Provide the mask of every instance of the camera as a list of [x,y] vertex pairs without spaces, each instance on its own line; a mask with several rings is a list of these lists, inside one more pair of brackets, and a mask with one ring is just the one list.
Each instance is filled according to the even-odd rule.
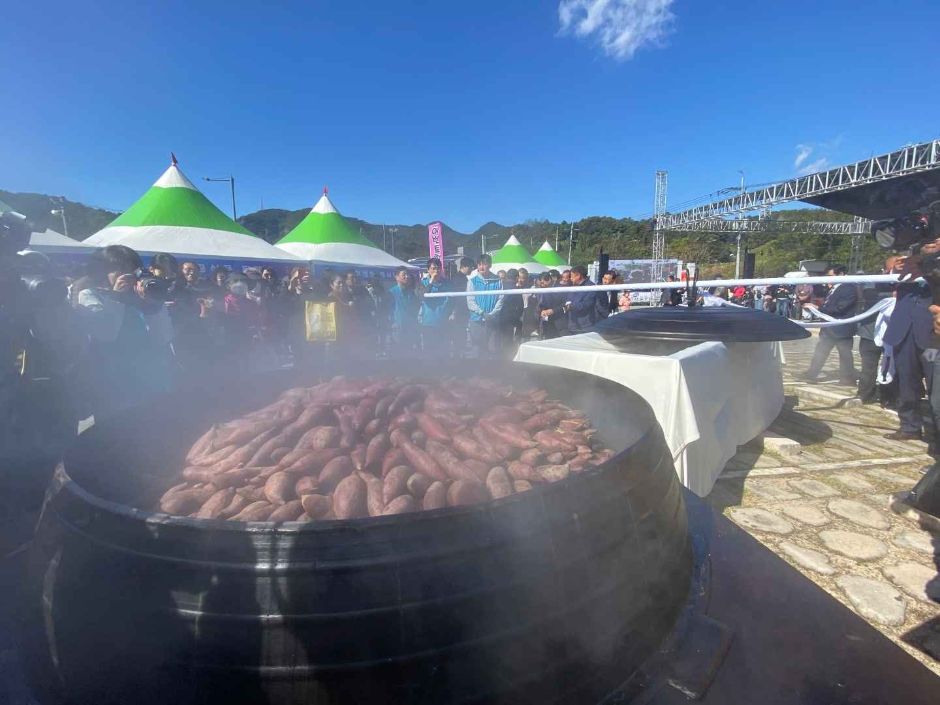
[[882,248],[898,251],[910,250],[914,253],[919,250],[922,245],[940,238],[940,201],[935,201],[924,208],[902,217],[872,222],[872,233],[876,241]]
[[158,302],[165,302],[171,299],[170,291],[171,281],[154,276],[149,270],[138,270],[137,276],[140,287],[141,296],[145,299]]

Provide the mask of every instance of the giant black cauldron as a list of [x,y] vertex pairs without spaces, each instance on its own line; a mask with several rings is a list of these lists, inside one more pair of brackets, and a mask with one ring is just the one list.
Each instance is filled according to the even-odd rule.
[[[480,368],[515,385],[538,384],[588,414],[616,456],[597,469],[488,504],[391,517],[303,524],[237,523],[172,517],[147,511],[178,471],[186,449],[210,422],[266,404],[284,388],[314,381],[294,373],[237,381],[191,397],[158,400],[82,434],[53,478],[32,550],[20,635],[28,678],[43,703],[222,703],[516,703],[595,702],[635,675],[671,631],[690,589],[691,556],[683,498],[661,430],[643,399],[617,384],[581,373],[518,363]],[[470,373],[474,369],[434,369],[422,363],[419,374]],[[393,372],[391,365],[360,366],[359,374]]]

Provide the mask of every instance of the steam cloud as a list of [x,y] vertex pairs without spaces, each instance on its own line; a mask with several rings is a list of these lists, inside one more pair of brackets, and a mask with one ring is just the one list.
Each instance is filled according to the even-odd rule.
[[672,24],[675,17],[670,9],[674,0],[560,0],[558,7],[561,34],[572,34],[580,38],[592,38],[605,54],[619,61],[629,60],[641,48],[646,45],[660,46],[665,37],[672,32]]

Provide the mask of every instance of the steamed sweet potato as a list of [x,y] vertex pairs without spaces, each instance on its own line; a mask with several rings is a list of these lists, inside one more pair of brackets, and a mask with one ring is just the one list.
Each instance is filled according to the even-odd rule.
[[571,443],[563,436],[557,432],[544,430],[538,432],[534,435],[534,439],[538,444],[539,447],[543,452],[548,453],[559,451],[563,452],[568,451],[575,450],[577,444]]
[[267,517],[267,521],[277,522],[290,521],[295,521],[300,513],[304,511],[300,499],[295,499],[285,503],[276,509]]
[[302,495],[301,500],[302,506],[307,516],[313,519],[322,519],[332,512],[332,497],[326,495],[313,493]]
[[481,426],[477,425],[472,428],[471,432],[478,442],[494,456],[498,458],[500,463],[506,460],[513,455],[519,452],[519,450],[508,444]]
[[461,461],[463,466],[470,469],[475,475],[478,481],[485,482],[487,476],[489,472],[490,465],[474,458],[465,458]]
[[556,482],[564,479],[568,477],[570,472],[568,465],[561,464],[563,465],[557,465],[539,466],[536,470],[540,477],[547,482]]
[[304,455],[288,466],[285,462],[286,458],[278,465],[285,471],[296,475],[301,474],[311,474],[320,470],[331,460],[342,455],[342,449],[335,448],[311,449]]
[[482,461],[491,465],[499,462],[500,458],[468,434],[460,433],[454,435],[453,444],[458,453],[466,458],[471,458]]
[[340,481],[333,494],[333,511],[338,519],[347,519],[368,516],[367,497],[367,485],[359,476],[352,474]]
[[265,521],[275,508],[273,505],[266,501],[258,501],[250,504],[243,509],[237,514],[230,519],[233,521]]
[[197,439],[188,452],[186,458],[186,462],[191,462],[195,459],[207,454],[212,447],[217,434],[217,426],[213,425],[210,429]]
[[408,479],[414,474],[410,467],[404,466],[398,466],[391,469],[385,477],[383,481],[382,499],[385,504],[408,491],[407,484]]
[[409,477],[406,483],[407,491],[417,499],[422,499],[433,481],[432,479],[420,472],[413,472]]
[[293,476],[283,471],[273,473],[268,479],[264,486],[264,492],[265,496],[270,503],[276,505],[282,505],[291,500],[294,496],[294,488],[295,480]]
[[384,477],[391,468],[407,463],[407,459],[400,448],[394,447],[389,450],[385,455],[381,464],[381,475]]
[[394,515],[407,513],[417,511],[418,504],[414,497],[409,494],[405,494],[395,498],[385,506],[383,515]]
[[228,519],[239,513],[243,509],[252,501],[242,495],[234,492],[231,500],[227,506],[225,507],[218,513],[217,518],[222,519]]
[[349,456],[355,469],[360,470],[364,469],[365,465],[366,449],[365,444],[359,444],[350,452]]
[[507,467],[508,473],[514,480],[523,480],[531,482],[539,482],[543,480],[534,467],[520,461],[514,461],[509,463]]
[[513,480],[513,488],[516,493],[521,493],[532,489],[533,486],[531,482],[524,480]]
[[377,434],[384,433],[386,426],[384,419],[374,418],[366,424],[362,432],[363,438],[373,439]]
[[448,506],[465,506],[480,503],[489,499],[489,495],[484,485],[480,483],[463,480],[458,480],[450,484],[447,493],[447,502]]
[[404,453],[410,465],[416,470],[437,480],[444,480],[448,479],[448,475],[434,459],[425,451],[409,441],[402,441],[400,447]]
[[387,434],[383,433],[379,433],[372,438],[366,447],[364,467],[368,469],[377,469],[381,470],[383,460],[391,445]]
[[505,469],[497,466],[491,469],[486,480],[486,487],[490,495],[494,499],[498,499],[513,494],[513,489],[512,482],[509,475]]
[[445,443],[449,443],[452,435],[440,422],[428,413],[419,413],[415,414],[420,430],[424,432],[429,440],[433,440]]
[[298,449],[303,448],[319,449],[324,448],[332,448],[338,446],[342,435],[340,429],[334,426],[318,426],[312,428],[307,431],[299,438],[295,447]]
[[382,514],[385,508],[385,501],[383,495],[383,481],[375,476],[367,473],[359,473],[360,478],[366,483],[367,498],[366,502],[369,516],[378,516]]
[[297,480],[294,486],[294,492],[299,496],[306,494],[317,493],[319,490],[319,480],[317,476],[310,475],[301,477]]
[[534,446],[535,444],[532,440],[530,434],[519,424],[503,421],[497,423],[484,417],[480,422],[481,427],[508,445],[525,450]]
[[441,481],[435,481],[429,486],[422,499],[422,509],[425,511],[442,508],[447,506],[447,485]]
[[319,485],[319,492],[326,493],[332,492],[339,482],[352,473],[354,468],[352,461],[348,456],[340,456],[329,461],[320,472],[318,477]]
[[252,502],[263,501],[261,500],[267,501],[265,497],[263,486],[258,487],[256,486],[246,485],[236,489],[236,493]]

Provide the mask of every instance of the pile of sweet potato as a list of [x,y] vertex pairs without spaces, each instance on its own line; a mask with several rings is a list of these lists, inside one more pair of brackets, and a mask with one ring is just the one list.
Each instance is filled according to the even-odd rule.
[[240,418],[211,427],[189,450],[179,483],[165,492],[158,505],[161,512],[198,518],[272,522],[342,519],[395,514],[473,504],[527,491],[537,484],[555,482],[611,458],[614,452],[598,446],[587,418],[537,389],[515,390],[487,378],[449,379],[431,383],[398,378],[336,378],[313,387],[288,389],[272,404]]

